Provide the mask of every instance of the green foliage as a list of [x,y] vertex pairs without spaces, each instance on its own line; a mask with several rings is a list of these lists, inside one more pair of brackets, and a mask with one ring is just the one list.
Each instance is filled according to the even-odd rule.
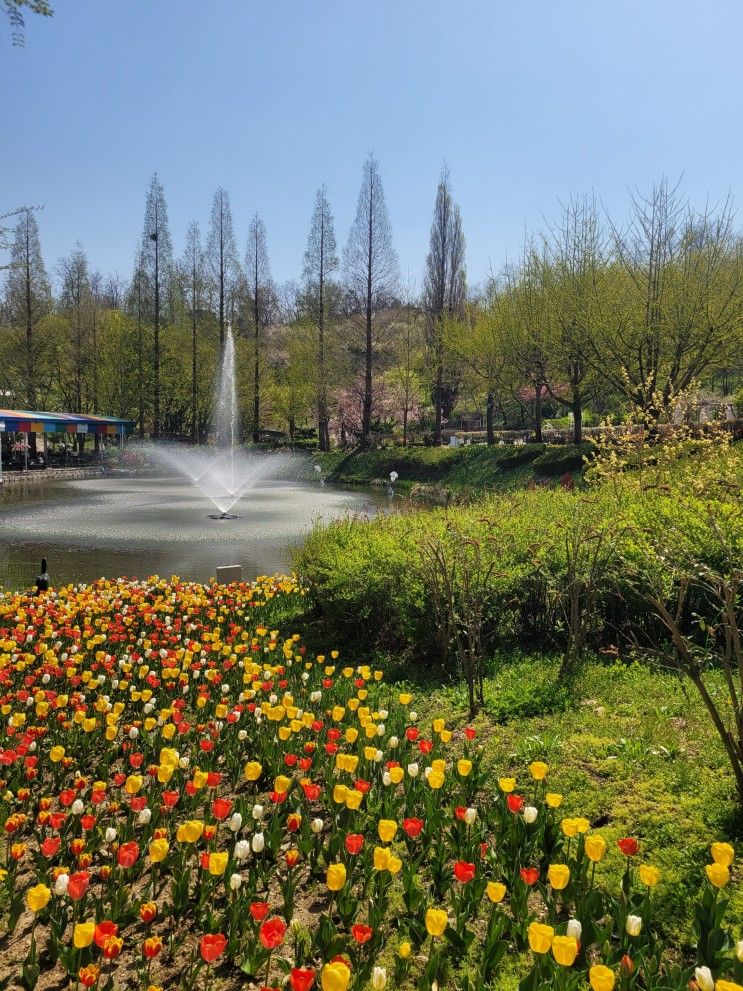
[[544,476],[558,476],[568,472],[574,473],[582,470],[586,460],[591,457],[595,450],[594,446],[589,443],[583,443],[579,445],[562,445],[550,447],[534,460],[533,467],[536,474]]

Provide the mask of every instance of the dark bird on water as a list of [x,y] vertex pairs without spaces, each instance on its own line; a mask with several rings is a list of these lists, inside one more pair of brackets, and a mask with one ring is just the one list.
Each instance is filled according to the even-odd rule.
[[41,562],[41,573],[36,577],[34,582],[37,594],[47,591],[50,586],[50,577],[47,570],[47,561],[44,557]]

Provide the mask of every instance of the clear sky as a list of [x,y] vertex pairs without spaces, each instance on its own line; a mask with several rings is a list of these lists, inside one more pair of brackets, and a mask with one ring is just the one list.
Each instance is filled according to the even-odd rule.
[[625,213],[629,188],[647,189],[663,174],[683,181],[693,201],[743,194],[743,4],[735,0],[233,0],[54,0],[54,19],[27,18],[26,49],[11,49],[6,23],[0,24],[0,212],[21,204],[44,203],[40,219],[44,253],[50,268],[79,238],[96,268],[128,278],[142,225],[146,183],[155,170],[164,184],[176,253],[180,253],[188,220],[198,219],[206,233],[213,190],[220,184],[229,190],[242,254],[250,216],[258,209],[267,224],[273,272],[278,282],[298,276],[316,187],[327,182],[340,247],[352,221],[364,157],[373,150],[380,162],[401,270],[420,283],[437,178],[446,158],[463,215],[470,283],[477,283],[517,252],[523,233],[556,215],[560,199],[593,190],[612,213]]

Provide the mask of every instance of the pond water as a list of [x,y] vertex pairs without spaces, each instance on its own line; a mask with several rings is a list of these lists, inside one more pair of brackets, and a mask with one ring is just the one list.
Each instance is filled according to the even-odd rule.
[[104,576],[144,577],[156,574],[206,581],[219,565],[242,564],[245,579],[286,570],[290,565],[291,550],[302,541],[317,520],[328,520],[351,514],[371,516],[390,505],[384,491],[343,489],[300,481],[265,482],[247,491],[235,508],[238,519],[214,520],[207,517],[214,509],[194,486],[177,479],[103,478],[41,483],[0,501],[0,584],[12,589],[30,586],[39,569],[41,557],[46,557],[53,584],[88,581]]

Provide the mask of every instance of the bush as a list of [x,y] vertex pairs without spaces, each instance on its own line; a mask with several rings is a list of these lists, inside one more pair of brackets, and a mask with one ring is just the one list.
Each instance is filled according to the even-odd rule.
[[534,460],[533,467],[536,474],[544,476],[561,476],[568,472],[574,473],[583,469],[586,459],[590,459],[595,452],[595,448],[593,444],[585,442],[579,445],[567,445],[556,447],[550,447]]

